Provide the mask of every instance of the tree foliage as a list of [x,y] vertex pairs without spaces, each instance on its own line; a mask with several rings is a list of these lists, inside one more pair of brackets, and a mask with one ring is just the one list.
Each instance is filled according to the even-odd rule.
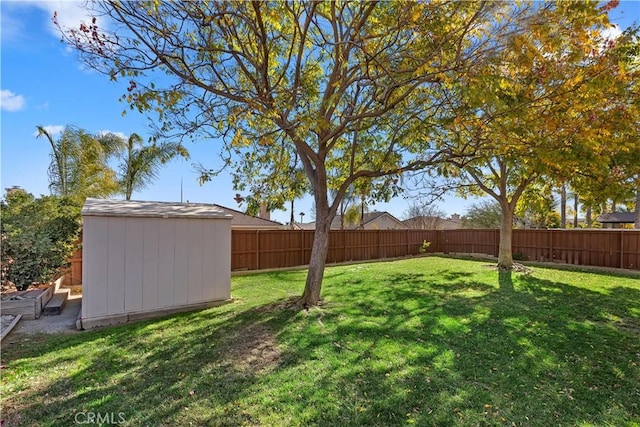
[[553,187],[546,182],[535,182],[528,186],[523,193],[516,206],[514,213],[514,226],[518,228],[535,229],[560,228],[560,215],[556,210],[558,206],[553,194]]
[[22,190],[12,190],[1,203],[2,279],[13,282],[19,290],[25,289],[32,284],[47,282],[55,278],[67,264],[73,251],[80,232],[80,210],[75,201],[68,197],[46,196],[37,199],[32,195]]
[[629,143],[615,137],[630,119],[615,116],[630,113],[620,100],[626,97],[631,75],[630,69],[620,62],[622,58],[610,44],[599,36],[608,23],[606,11],[589,2],[556,2],[541,5],[517,24],[524,29],[496,42],[504,44],[505,48],[497,50],[494,59],[460,79],[451,90],[460,96],[445,95],[462,101],[455,105],[457,112],[448,126],[448,139],[443,142],[458,150],[472,144],[478,148],[474,160],[464,165],[452,161],[440,170],[444,175],[457,177],[464,184],[471,185],[470,193],[489,195],[500,204],[502,221],[498,265],[507,269],[512,267],[511,237],[514,215],[519,201],[532,185],[541,186],[550,181],[562,182],[578,174],[595,174],[613,153],[623,150]]
[[77,204],[81,205],[87,197],[107,197],[117,192],[118,186],[116,175],[108,164],[109,160],[119,151],[118,141],[108,138],[96,137],[79,128],[67,126],[57,141],[53,137],[43,126],[37,126],[38,137],[45,137],[51,147],[51,160],[48,172],[49,176],[49,187],[52,194],[75,199]]
[[[235,183],[250,190],[254,199],[280,205],[295,192],[289,181],[280,179],[298,156],[316,205],[316,228],[308,277],[300,304],[304,306],[318,304],[331,222],[347,189],[361,180],[391,177],[380,181],[382,190],[402,172],[423,168],[441,160],[446,153],[430,144],[430,119],[439,114],[444,102],[435,95],[435,88],[450,84],[481,61],[486,51],[495,49],[492,40],[511,30],[509,22],[518,8],[503,2],[237,2],[127,2],[99,2],[99,16],[111,19],[116,32],[98,28],[97,20],[65,32],[65,40],[80,52],[83,62],[115,79],[128,80],[128,91],[123,98],[134,110],[158,113],[158,133],[196,137],[223,137],[227,162],[237,174]],[[423,156],[417,159],[410,148],[420,141]],[[329,199],[329,189],[336,189],[336,197]]]
[[502,214],[500,204],[494,200],[489,199],[472,204],[466,211],[463,218],[463,225],[467,228],[499,228],[502,222]]
[[[158,176],[159,171],[162,166],[172,159],[179,156],[188,158],[188,152],[181,144],[169,141],[145,145],[143,140],[138,134],[134,133],[129,136],[126,141],[122,141],[121,144],[124,148],[118,157],[120,158],[119,168],[120,172],[119,177],[120,192],[124,194],[126,200],[131,200],[132,193],[143,189],[149,186]],[[119,138],[118,136],[112,134],[112,137]]]
[[417,229],[430,229],[435,230],[440,228],[442,222],[446,215],[444,211],[436,205],[431,203],[423,203],[419,201],[413,201],[409,206],[403,215],[405,220],[412,220],[409,227]]

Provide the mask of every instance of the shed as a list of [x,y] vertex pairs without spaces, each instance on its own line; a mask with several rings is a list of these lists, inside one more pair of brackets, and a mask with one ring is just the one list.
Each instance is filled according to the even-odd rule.
[[603,228],[622,228],[624,224],[628,224],[633,225],[635,221],[636,216],[636,212],[614,212],[612,213],[604,213],[597,217],[596,221],[602,223]]
[[230,300],[231,238],[231,216],[214,205],[200,204],[109,200],[88,198],[82,210],[83,224],[83,291],[81,315],[76,325],[82,329],[165,315],[170,313],[200,309],[218,305]]

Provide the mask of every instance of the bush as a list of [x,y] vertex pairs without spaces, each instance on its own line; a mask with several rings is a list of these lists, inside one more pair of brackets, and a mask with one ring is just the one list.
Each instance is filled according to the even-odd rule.
[[14,190],[7,194],[1,205],[2,273],[2,280],[13,282],[20,291],[35,283],[43,283],[55,278],[63,267],[67,266],[80,232],[80,208],[69,199],[55,196],[45,196],[36,199],[33,195],[21,190]]
[[426,254],[428,249],[429,248],[431,243],[425,240],[424,240],[422,245],[419,249],[419,254]]

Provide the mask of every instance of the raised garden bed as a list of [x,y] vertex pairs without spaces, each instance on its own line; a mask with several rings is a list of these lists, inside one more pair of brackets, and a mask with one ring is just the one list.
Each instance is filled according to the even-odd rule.
[[45,287],[23,291],[17,291],[3,294],[0,309],[3,315],[22,315],[22,319],[29,320],[37,319],[41,316],[43,308],[52,297],[55,292],[61,286],[62,278],[59,279]]

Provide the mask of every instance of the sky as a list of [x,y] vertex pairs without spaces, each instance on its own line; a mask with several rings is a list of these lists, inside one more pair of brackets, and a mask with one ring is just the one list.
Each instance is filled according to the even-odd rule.
[[[0,91],[0,148],[1,162],[0,189],[19,186],[35,195],[49,194],[47,173],[50,149],[47,139],[36,137],[36,125],[45,126],[56,138],[66,125],[73,125],[94,133],[107,131],[127,136],[134,132],[146,139],[150,134],[147,117],[136,112],[121,113],[128,107],[117,99],[126,92],[127,82],[112,82],[105,76],[84,68],[74,53],[60,41],[60,36],[50,20],[55,10],[62,25],[77,27],[80,21],[87,20],[78,2],[66,1],[26,1],[0,1]],[[174,160],[162,169],[157,180],[147,188],[133,194],[135,200],[165,201],[186,201],[204,203],[214,203],[242,210],[234,200],[235,193],[230,176],[224,173],[202,186],[198,185],[194,163],[200,163],[210,168],[217,168],[222,164],[218,156],[219,148],[215,141],[204,141],[187,144],[192,160]],[[621,1],[619,7],[611,13],[611,21],[624,29],[634,22],[640,22],[640,1]],[[409,194],[395,198],[388,203],[376,203],[370,210],[387,211],[401,219],[416,196]],[[451,195],[435,203],[446,215],[461,214],[478,199],[463,200]],[[312,218],[312,200],[309,196],[295,202],[295,218],[299,221],[301,211],[305,213],[304,222]],[[284,223],[288,222],[291,214],[287,211],[274,211],[271,219]]]

